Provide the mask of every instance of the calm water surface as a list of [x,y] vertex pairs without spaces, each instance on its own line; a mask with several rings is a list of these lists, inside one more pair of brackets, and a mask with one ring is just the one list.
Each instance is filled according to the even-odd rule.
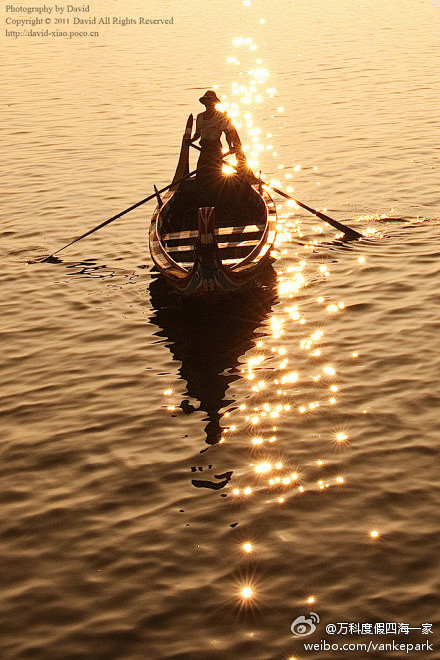
[[[439,657],[439,512],[440,234],[436,130],[439,115],[438,84],[437,2],[325,2],[237,3],[163,3],[150,6],[125,0],[110,5],[96,0],[95,14],[174,16],[174,26],[109,28],[97,39],[3,39],[1,51],[8,84],[1,108],[4,145],[2,236],[2,397],[0,649],[1,658],[137,658],[180,660]],[[281,202],[275,286],[264,295],[215,312],[183,312],[157,295],[145,239],[152,203],[60,254],[60,263],[38,264],[35,260],[150,193],[153,184],[166,185],[174,171],[186,115],[201,111],[197,98],[214,84],[236,118],[250,159],[258,153],[259,167],[300,199],[366,234],[362,243],[344,245],[335,241],[335,230]],[[355,642],[437,644],[433,652],[305,650],[304,644],[322,641],[342,644]],[[326,634],[325,625],[338,622],[407,624],[414,630],[386,635]],[[292,635],[292,620],[318,613],[317,631],[306,638]],[[421,633],[424,623],[432,624],[432,634]]]

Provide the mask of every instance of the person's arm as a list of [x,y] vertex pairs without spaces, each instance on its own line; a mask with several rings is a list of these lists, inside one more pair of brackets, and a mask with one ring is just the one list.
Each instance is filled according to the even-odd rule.
[[226,113],[221,113],[223,114],[220,125],[222,132],[224,132],[229,149],[231,153],[235,153],[235,148],[237,145],[237,141],[238,135],[235,128]]
[[229,140],[228,138],[228,134],[225,135],[231,150],[235,153],[237,164],[237,170],[240,176],[245,176],[251,184],[259,181],[248,166],[246,156],[243,151],[242,144],[237,131],[235,127],[231,123],[229,134]]
[[235,127],[232,124],[229,133],[229,137],[226,133],[226,138],[228,142],[231,152],[236,153],[237,161],[240,163],[246,162],[246,158],[242,148],[242,144],[237,131]]
[[236,144],[234,139],[233,132],[228,130],[229,131],[225,131],[225,134],[226,140],[228,144],[229,150],[231,153],[235,152],[235,148]]

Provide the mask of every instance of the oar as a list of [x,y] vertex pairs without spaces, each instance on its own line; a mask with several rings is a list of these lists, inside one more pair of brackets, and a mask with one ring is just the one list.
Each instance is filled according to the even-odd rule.
[[160,190],[155,192],[146,198],[134,204],[128,208],[96,226],[82,235],[77,237],[67,244],[57,250],[47,257],[41,260],[42,263],[47,261],[63,250],[70,246],[95,232],[133,210],[145,203],[157,197],[157,194],[163,193],[173,185],[177,185],[194,175],[197,170],[195,170],[177,181],[174,181]]
[[[276,193],[287,199],[294,201],[297,205],[318,217],[340,231],[344,233],[344,237],[348,240],[357,240],[364,237],[360,233],[348,227],[324,214],[319,211],[308,206],[302,203],[286,193],[275,187],[274,187],[260,179],[262,185],[264,185]],[[224,160],[224,162],[237,171],[238,171],[238,168]],[[190,145],[199,151],[202,149],[193,143]]]
[[295,199],[286,193],[275,187],[271,186],[262,182],[262,184],[268,187],[276,193],[287,199],[294,201],[298,206],[308,211],[340,231],[344,233],[344,237],[348,240],[357,240],[364,237],[359,232],[335,220],[315,209],[314,209]]

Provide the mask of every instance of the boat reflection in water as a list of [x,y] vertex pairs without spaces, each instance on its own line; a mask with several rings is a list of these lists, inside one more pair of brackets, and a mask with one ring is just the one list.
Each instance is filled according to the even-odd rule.
[[[238,367],[240,357],[255,345],[259,337],[267,334],[260,327],[268,317],[277,296],[275,271],[271,268],[265,286],[232,297],[228,296],[216,301],[214,307],[202,302],[184,300],[169,293],[160,278],[151,281],[150,292],[154,315],[149,319],[161,329],[154,334],[164,339],[174,358],[182,363],[178,373],[187,385],[186,393],[189,398],[182,400],[180,407],[184,413],[189,414],[199,409],[206,412],[205,422],[206,442],[210,446],[219,443],[222,435],[221,418],[225,409],[235,401],[226,395],[231,383],[241,377]],[[228,483],[231,473],[216,475],[218,483],[193,480],[195,486],[219,489]],[[190,399],[199,401],[198,407],[191,405]]]

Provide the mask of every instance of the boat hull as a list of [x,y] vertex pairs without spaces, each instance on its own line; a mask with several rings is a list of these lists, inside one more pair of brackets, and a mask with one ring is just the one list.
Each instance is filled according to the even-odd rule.
[[[261,196],[262,204],[261,217],[253,223],[245,218],[234,222],[234,227],[216,227],[216,241],[220,246],[215,260],[210,263],[204,262],[199,256],[195,248],[191,250],[191,239],[196,242],[195,230],[191,231],[171,232],[163,228],[164,220],[162,216],[173,196],[173,192],[165,198],[163,207],[156,207],[150,227],[150,252],[156,268],[166,280],[169,286],[182,295],[202,297],[207,299],[228,294],[237,291],[265,285],[273,270],[271,265],[274,260],[271,254],[276,234],[276,211],[274,203],[268,195],[266,199]],[[184,262],[179,252],[180,248],[186,254],[185,258],[191,260]],[[173,242],[178,243],[180,237],[180,243],[187,239],[186,245],[169,245]],[[254,240],[239,240],[251,236]],[[171,237],[167,242],[164,237]],[[253,231],[257,226],[259,231]],[[260,195],[254,190],[255,195]]]
[[[245,177],[237,175],[223,176],[207,186],[195,177],[188,179],[173,186],[163,199],[158,198],[158,204],[152,216],[149,233],[150,252],[156,268],[170,287],[182,296],[203,298],[208,300],[242,290],[264,285],[270,273],[272,260],[271,253],[276,238],[276,207],[271,197],[258,183],[251,185]],[[188,152],[187,141],[184,138],[175,180],[185,171],[189,171],[187,164]]]

